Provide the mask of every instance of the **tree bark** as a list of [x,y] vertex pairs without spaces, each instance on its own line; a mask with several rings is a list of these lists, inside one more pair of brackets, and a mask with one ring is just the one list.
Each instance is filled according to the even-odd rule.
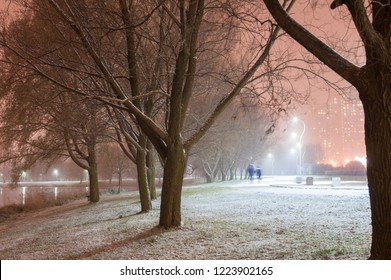
[[147,147],[147,169],[148,183],[150,194],[151,199],[153,200],[157,199],[156,185],[155,180],[155,173],[156,175],[155,168],[154,153],[154,149],[152,143],[148,140]]
[[365,114],[365,139],[367,154],[367,174],[371,208],[372,222],[372,242],[370,259],[391,259],[391,155],[391,119],[391,76],[389,72],[387,76],[378,71],[368,71],[368,91],[360,92]]
[[98,175],[97,168],[96,167],[92,167],[88,169],[89,179],[89,198],[90,202],[94,203],[99,202],[100,198],[99,187],[98,179]]
[[164,167],[163,184],[162,189],[160,218],[159,225],[166,228],[181,226],[181,197],[183,180],[187,159],[186,153],[181,142],[170,146]]
[[88,160],[89,164],[88,172],[89,176],[89,198],[90,202],[94,203],[99,202],[100,198],[99,185],[98,174],[98,170],[95,151],[95,147],[93,146],[94,147],[89,147],[89,156]]
[[146,145],[146,137],[145,135],[141,135],[139,136],[140,146],[145,148],[143,149],[137,149],[136,161],[137,163],[137,174],[138,180],[139,192],[141,203],[141,212],[147,212],[152,209],[150,194],[148,186],[147,174],[146,151],[145,149]]

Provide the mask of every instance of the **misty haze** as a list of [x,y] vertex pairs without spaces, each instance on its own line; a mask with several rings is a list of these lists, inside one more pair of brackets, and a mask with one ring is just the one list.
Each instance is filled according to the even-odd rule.
[[391,31],[390,0],[369,1],[353,0],[317,2],[301,0],[219,1],[136,1],[44,0],[16,1],[0,0],[0,259],[328,259],[391,259],[391,111]]

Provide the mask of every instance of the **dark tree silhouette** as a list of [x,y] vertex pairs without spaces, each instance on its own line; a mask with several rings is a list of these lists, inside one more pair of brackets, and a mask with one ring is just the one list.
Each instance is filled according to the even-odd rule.
[[290,17],[277,0],[264,0],[265,4],[276,21],[289,35],[326,65],[355,87],[358,91],[360,99],[363,105],[365,117],[365,138],[367,157],[367,171],[372,217],[372,236],[371,259],[391,259],[391,140],[391,16],[390,0],[369,1],[371,9],[367,8],[362,0],[344,0],[334,1],[331,5],[332,10],[345,4],[365,48],[366,64],[360,67],[352,63],[325,44]]

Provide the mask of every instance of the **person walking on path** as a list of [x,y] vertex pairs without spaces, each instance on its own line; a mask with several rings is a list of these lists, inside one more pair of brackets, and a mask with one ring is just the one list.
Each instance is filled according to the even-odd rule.
[[261,168],[257,168],[256,171],[256,175],[258,180],[261,180],[262,172]]
[[248,170],[250,181],[253,181],[255,170],[255,168],[253,164],[250,164],[248,168]]

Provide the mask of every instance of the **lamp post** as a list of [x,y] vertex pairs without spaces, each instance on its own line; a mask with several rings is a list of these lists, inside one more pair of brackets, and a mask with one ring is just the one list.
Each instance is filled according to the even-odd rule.
[[300,119],[296,117],[294,117],[292,121],[296,123],[299,122],[303,125],[303,129],[301,134],[300,135],[298,144],[299,154],[299,168],[298,175],[301,179],[302,173],[302,139],[305,132],[306,126],[303,120]]
[[271,174],[273,177],[274,173],[274,158],[272,153],[268,153],[268,158],[270,159],[271,163]]

